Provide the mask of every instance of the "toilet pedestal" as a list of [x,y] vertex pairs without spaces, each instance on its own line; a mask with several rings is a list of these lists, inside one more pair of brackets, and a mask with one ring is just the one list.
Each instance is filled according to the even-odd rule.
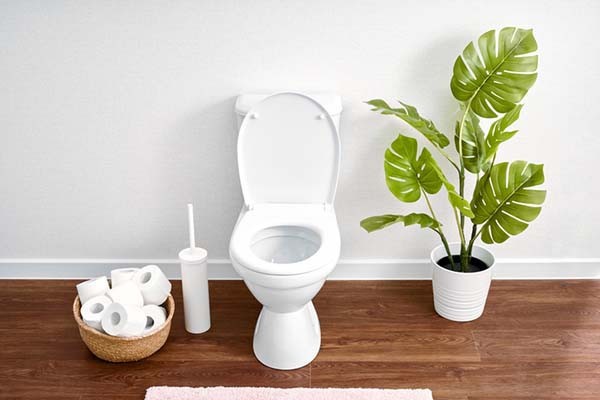
[[259,316],[255,330],[253,346],[256,357],[263,364],[269,367],[282,370],[290,370],[300,368],[308,364],[315,358],[319,351],[321,341],[320,326],[317,314],[311,301],[298,311],[287,313],[278,313],[271,311],[264,306]]

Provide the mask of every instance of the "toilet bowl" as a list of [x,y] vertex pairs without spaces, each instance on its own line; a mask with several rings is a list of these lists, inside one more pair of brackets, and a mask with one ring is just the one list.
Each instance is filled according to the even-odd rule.
[[269,96],[248,95],[238,98],[236,110],[242,118],[238,139],[238,164],[243,195],[245,203],[232,234],[229,251],[233,266],[256,299],[263,305],[254,330],[253,350],[258,360],[271,368],[288,370],[303,367],[312,361],[319,351],[321,339],[319,319],[312,301],[337,263],[340,252],[340,236],[333,204],[339,168],[340,146],[337,125],[342,106],[339,97],[332,95],[307,96],[295,93],[282,93]]

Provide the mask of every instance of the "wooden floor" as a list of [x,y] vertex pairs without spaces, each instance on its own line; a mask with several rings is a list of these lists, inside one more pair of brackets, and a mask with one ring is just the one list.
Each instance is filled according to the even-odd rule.
[[94,358],[81,341],[71,313],[71,304],[75,295],[74,281],[0,281],[0,398],[57,399],[125,398],[142,400],[146,387],[157,385],[206,386],[343,387],[432,388],[435,400],[600,399],[600,281],[494,281],[484,316],[473,323],[454,323],[438,317],[433,310],[430,281],[329,281],[315,300],[322,326],[322,350],[310,366],[294,371],[277,371],[264,367],[254,359],[251,346],[253,329],[260,307],[240,281],[210,282],[213,328],[204,335],[189,335],[184,331],[180,284],[176,281],[174,288],[177,309],[170,338],[162,350],[147,360],[124,365],[106,363]]

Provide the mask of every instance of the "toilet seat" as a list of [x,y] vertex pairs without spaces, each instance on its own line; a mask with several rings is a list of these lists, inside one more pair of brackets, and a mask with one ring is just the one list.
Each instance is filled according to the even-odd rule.
[[335,196],[339,172],[340,156],[340,141],[338,131],[333,120],[324,107],[309,96],[296,93],[278,93],[268,97],[253,106],[243,120],[238,133],[237,153],[240,182],[245,204],[250,207],[261,204],[332,204]]
[[[340,249],[340,237],[335,214],[331,208],[320,205],[284,205],[269,204],[265,205],[259,205],[243,214],[237,224],[231,240],[230,255],[242,266],[257,273],[268,275],[296,275],[311,272],[337,262]],[[320,237],[320,246],[316,252],[303,260],[297,262],[285,263],[269,262],[256,255],[252,248],[255,243],[254,239],[259,232],[269,228],[281,226],[307,228]]]

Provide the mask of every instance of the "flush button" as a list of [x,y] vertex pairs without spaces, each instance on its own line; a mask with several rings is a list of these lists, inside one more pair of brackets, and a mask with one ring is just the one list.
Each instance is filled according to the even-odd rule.
[[256,113],[252,113],[250,116],[251,119],[258,119],[259,117],[260,116]]
[[322,120],[324,120],[326,118],[325,115],[326,114],[319,114],[317,117],[317,119]]

